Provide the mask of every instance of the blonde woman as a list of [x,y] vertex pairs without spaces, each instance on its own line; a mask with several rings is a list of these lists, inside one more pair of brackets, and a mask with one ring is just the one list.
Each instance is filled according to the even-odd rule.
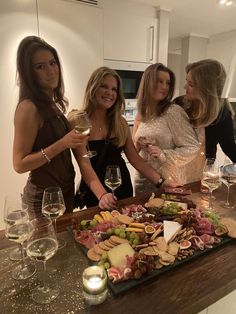
[[[174,93],[175,81],[175,75],[171,70],[162,64],[158,63],[149,66],[145,71],[141,80],[138,92],[137,106],[138,112],[135,122],[133,136],[137,149],[142,157],[166,179],[172,178],[179,186],[190,182],[197,181],[200,177],[198,171],[193,173],[191,168],[186,166],[197,156],[199,149],[199,145],[197,137],[191,125],[187,114],[180,106],[170,103]],[[150,189],[150,185],[143,176],[137,173],[135,180],[135,187],[136,193]]]
[[[116,198],[120,199],[133,196],[133,190],[129,172],[121,153],[124,152],[129,162],[151,182],[153,188],[162,184],[163,180],[158,173],[153,169],[138,155],[132,140],[128,124],[122,115],[124,108],[124,99],[122,91],[121,80],[117,73],[111,69],[106,67],[100,67],[92,73],[87,85],[85,92],[84,101],[82,110],[87,112],[92,123],[92,127],[89,139],[89,148],[97,152],[97,156],[90,159],[92,166],[101,182],[108,192],[102,196],[102,200],[110,199],[112,195],[104,183],[104,179],[106,166],[115,164],[119,166],[121,170],[122,181],[122,185],[115,190]],[[95,205],[97,201],[89,186],[82,179],[79,189],[83,195],[86,206],[91,206]],[[81,158],[80,165],[82,176],[86,175],[83,166],[89,161],[85,158]],[[73,126],[73,118],[69,119]]]
[[222,64],[216,60],[207,59],[189,64],[186,68],[186,83],[185,87],[186,93],[183,100],[183,107],[188,114],[192,124],[196,129],[205,128],[205,142],[206,158],[216,158],[217,144],[219,143],[225,154],[234,162],[236,162],[236,146],[234,137],[233,122],[232,117],[234,116],[234,112],[230,104],[227,99],[222,99],[221,96],[226,78],[226,73]]

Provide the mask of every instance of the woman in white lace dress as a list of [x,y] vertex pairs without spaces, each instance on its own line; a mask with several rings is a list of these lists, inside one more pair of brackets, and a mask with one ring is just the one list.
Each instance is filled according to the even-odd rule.
[[[137,105],[138,113],[136,117],[133,132],[133,136],[136,147],[142,157],[154,168],[160,173],[164,179],[173,180],[179,185],[181,185],[199,180],[201,176],[202,165],[204,158],[201,153],[199,141],[197,135],[191,125],[187,113],[179,106],[171,103],[175,85],[175,75],[171,70],[162,64],[158,63],[149,66],[144,73],[139,87]],[[135,193],[151,190],[153,187],[146,179],[137,172],[135,178]]]

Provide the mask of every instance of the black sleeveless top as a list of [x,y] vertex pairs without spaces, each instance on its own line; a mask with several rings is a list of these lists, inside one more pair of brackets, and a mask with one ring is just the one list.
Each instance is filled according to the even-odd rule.
[[[93,150],[97,152],[97,155],[90,159],[91,164],[97,175],[104,187],[108,192],[112,191],[105,185],[104,181],[106,169],[107,165],[117,165],[120,167],[122,182],[121,186],[115,190],[115,195],[118,200],[121,199],[133,196],[133,189],[129,171],[124,160],[121,155],[123,148],[115,146],[111,141],[107,140],[95,140],[93,141],[89,141],[89,146],[90,150]],[[80,192],[83,194],[83,198],[84,202],[87,207],[98,205],[98,200],[91,190],[90,190],[82,178],[79,188]],[[103,157],[104,146],[107,145],[104,156]],[[103,158],[102,159],[98,157],[102,154]]]
[[[72,162],[70,148],[65,150],[53,158],[50,163],[47,163],[38,168],[31,171],[29,175],[28,181],[24,190],[24,199],[27,203],[32,211],[38,211],[41,205],[44,189],[51,186],[56,186],[61,187],[63,194],[67,211],[73,211],[74,187],[74,180],[75,174]],[[50,118],[45,121],[38,133],[33,146],[33,152],[38,152],[42,148],[47,147],[60,139],[70,131],[69,128],[68,122],[64,115],[50,117]]]

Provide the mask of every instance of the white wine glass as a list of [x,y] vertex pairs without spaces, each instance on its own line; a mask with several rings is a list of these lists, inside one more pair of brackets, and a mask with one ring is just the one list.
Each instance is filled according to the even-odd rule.
[[109,165],[106,167],[105,180],[105,185],[112,190],[113,197],[114,195],[115,197],[114,193],[115,189],[119,187],[122,183],[121,174],[119,166],[115,165]]
[[56,254],[58,247],[58,243],[55,231],[51,219],[45,217],[41,217],[32,220],[33,231],[30,237],[27,242],[26,250],[27,254],[32,260],[42,262],[43,264],[43,269],[42,284],[36,287],[32,292],[32,297],[34,301],[41,304],[45,304],[49,303],[56,298],[59,294],[59,290],[58,286],[54,283],[53,285],[47,283],[46,276],[46,261]]
[[[65,213],[65,205],[62,191],[60,187],[49,187],[44,190],[43,196],[42,207],[42,214],[47,217],[51,218],[53,220],[55,228],[55,232],[57,232],[57,218]],[[60,238],[59,240],[58,238],[58,243],[59,249],[63,248],[66,244],[65,240]]]
[[219,165],[216,159],[214,158],[210,158],[206,159],[203,171],[203,176],[201,182],[201,184],[209,189],[209,201],[208,208],[209,210],[213,210],[212,205],[212,192],[219,187],[221,183],[220,178],[220,172]]
[[[89,135],[92,127],[92,125],[87,113],[85,112],[81,112],[77,113],[74,119],[75,119],[75,132],[79,133],[80,134]],[[96,151],[92,151],[89,149],[89,145],[87,140],[87,152],[82,156],[84,157],[91,158],[97,155],[97,153]]]
[[221,180],[223,184],[225,184],[227,188],[227,195],[226,200],[225,202],[221,202],[221,205],[226,208],[233,208],[234,206],[234,204],[229,202],[230,191],[230,187],[236,183],[236,163],[234,163],[227,157],[226,156],[223,166],[220,167]]
[[33,228],[29,220],[29,216],[27,211],[25,207],[22,207],[21,197],[14,198],[14,196],[8,196],[5,198],[4,211],[5,234],[8,239],[17,243],[20,245],[21,259],[21,264],[15,267],[12,273],[12,277],[17,280],[22,280],[26,279],[30,277],[35,273],[36,269],[34,264],[30,262],[26,261],[24,252],[23,248],[23,244],[28,238],[32,232]]

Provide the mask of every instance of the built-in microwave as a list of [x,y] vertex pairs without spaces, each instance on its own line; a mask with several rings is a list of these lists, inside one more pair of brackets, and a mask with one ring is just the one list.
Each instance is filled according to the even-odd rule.
[[122,81],[122,85],[124,96],[126,100],[131,99],[135,99],[137,95],[138,88],[140,83],[143,72],[144,71],[125,70],[123,70],[115,69]]

